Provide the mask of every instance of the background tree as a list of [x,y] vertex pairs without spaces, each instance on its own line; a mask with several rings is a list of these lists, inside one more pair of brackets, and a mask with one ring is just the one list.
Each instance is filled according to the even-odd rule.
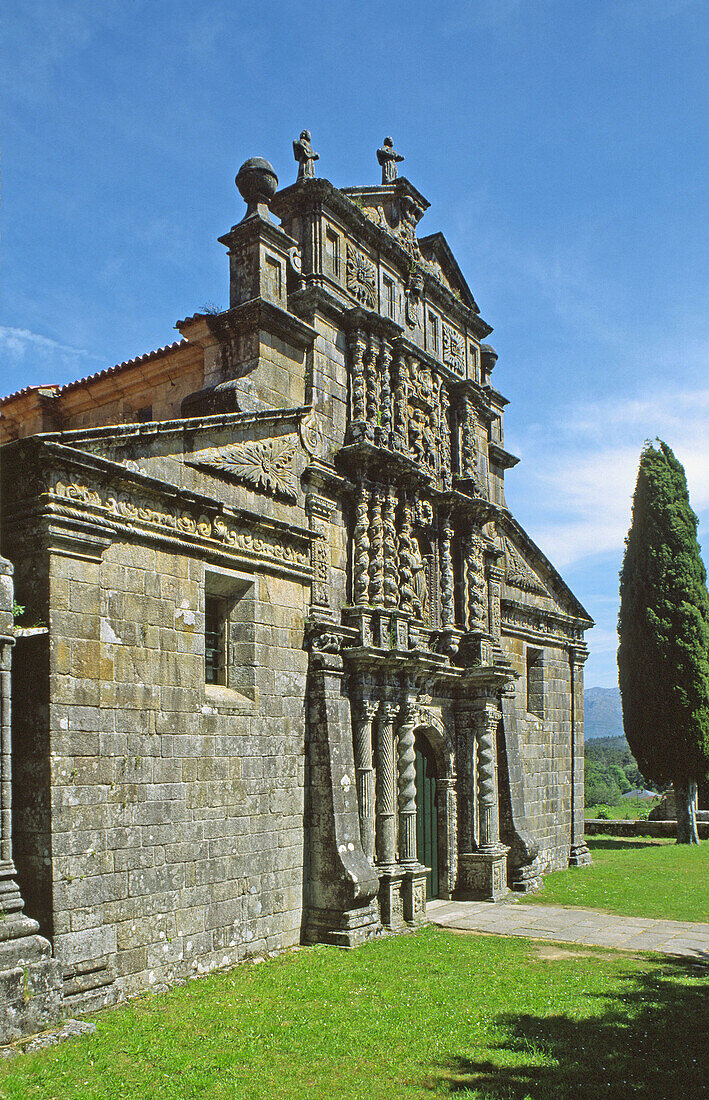
[[697,540],[697,518],[690,506],[684,470],[667,444],[658,441],[658,448],[647,442],[641,456],[630,527],[620,579],[620,596],[618,665],[625,735],[642,773],[659,784],[673,783],[678,817],[677,843],[698,843],[694,810],[698,783],[709,773],[709,599],[706,586],[706,574]]

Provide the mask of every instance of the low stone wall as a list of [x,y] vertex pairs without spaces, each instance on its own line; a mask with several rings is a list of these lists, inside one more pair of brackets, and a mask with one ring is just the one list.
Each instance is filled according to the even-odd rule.
[[[586,835],[591,836],[601,834],[625,837],[642,836],[675,838],[677,830],[677,820],[662,820],[658,821],[640,820],[625,820],[615,821],[598,819],[587,819],[584,826]],[[697,828],[700,839],[709,839],[709,822],[697,822]]]

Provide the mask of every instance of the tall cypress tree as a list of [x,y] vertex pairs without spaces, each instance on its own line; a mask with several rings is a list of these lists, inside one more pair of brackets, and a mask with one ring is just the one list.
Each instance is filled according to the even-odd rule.
[[694,808],[698,783],[709,774],[709,598],[697,535],[697,518],[690,506],[684,469],[668,445],[658,440],[658,448],[647,442],[641,456],[630,527],[620,579],[620,594],[618,667],[626,738],[643,774],[658,783],[673,783],[678,817],[677,843],[698,843]]

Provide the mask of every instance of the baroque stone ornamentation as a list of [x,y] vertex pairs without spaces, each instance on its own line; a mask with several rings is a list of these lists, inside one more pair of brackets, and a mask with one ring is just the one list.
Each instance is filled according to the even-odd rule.
[[319,154],[313,151],[311,143],[311,133],[306,129],[302,131],[298,140],[293,142],[293,151],[295,160],[298,162],[298,171],[297,180],[314,178],[314,162],[319,159]]
[[463,341],[455,329],[448,325],[443,324],[443,361],[457,373],[463,375],[465,367],[465,346]]
[[[238,172],[247,215],[220,239],[229,253],[229,310],[202,312],[177,323],[184,340],[66,387],[31,387],[2,400],[2,546],[14,563],[15,599],[47,627],[16,631],[9,572],[0,565],[0,946],[14,965],[19,891],[9,884],[14,873],[52,932],[57,990],[63,973],[65,1008],[83,1012],[144,989],[238,962],[251,954],[315,941],[348,946],[424,921],[426,895],[500,898],[508,888],[532,890],[543,871],[583,861],[583,633],[589,618],[504,505],[504,480],[515,461],[502,446],[505,397],[487,383],[496,356],[484,342],[489,331],[441,232],[416,237],[428,201],[396,171],[401,159],[389,140],[379,152],[386,183],[341,189],[314,175],[317,155],[305,130],[294,144],[300,183],[280,190],[269,162],[253,157]],[[0,994],[10,979],[30,1018],[35,1011],[37,988],[1,966]],[[182,913],[166,940],[155,937],[155,913]],[[51,863],[61,880],[53,891],[44,872]]]
[[347,251],[346,284],[347,288],[361,304],[371,309],[376,305],[376,270],[374,266],[360,250],[348,242]]
[[547,591],[544,585],[518,552],[516,548],[509,538],[504,537],[504,544],[506,567],[505,580],[508,585],[528,592],[546,595]]
[[[212,540],[234,549],[300,567],[309,567],[309,552],[289,545],[285,539],[278,541],[242,527],[238,527],[220,516],[213,518],[183,509],[166,510],[156,507],[154,503],[125,493],[117,493],[103,486],[97,487],[70,481],[60,475],[51,481],[50,491],[57,499],[92,509],[100,515],[115,519],[128,526],[137,525],[160,528],[189,536]],[[70,513],[81,517],[81,511],[72,509]]]
[[290,500],[297,500],[297,491],[294,472],[290,467],[293,459],[298,450],[298,438],[295,434],[272,439],[236,443],[227,447],[204,452],[193,464],[226,473],[251,488]]
[[304,448],[311,458],[318,458],[322,456],[324,450],[325,442],[323,427],[321,420],[316,412],[311,410],[308,414],[301,422],[299,428],[301,442]]

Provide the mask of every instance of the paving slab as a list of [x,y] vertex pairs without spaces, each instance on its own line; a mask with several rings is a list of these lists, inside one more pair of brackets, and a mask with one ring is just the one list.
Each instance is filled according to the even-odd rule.
[[579,944],[589,946],[652,951],[698,958],[709,961],[709,923],[633,917],[626,917],[593,909],[517,904],[506,901],[495,903],[438,900],[427,905],[427,916],[432,923],[446,928],[469,932],[479,932]]

